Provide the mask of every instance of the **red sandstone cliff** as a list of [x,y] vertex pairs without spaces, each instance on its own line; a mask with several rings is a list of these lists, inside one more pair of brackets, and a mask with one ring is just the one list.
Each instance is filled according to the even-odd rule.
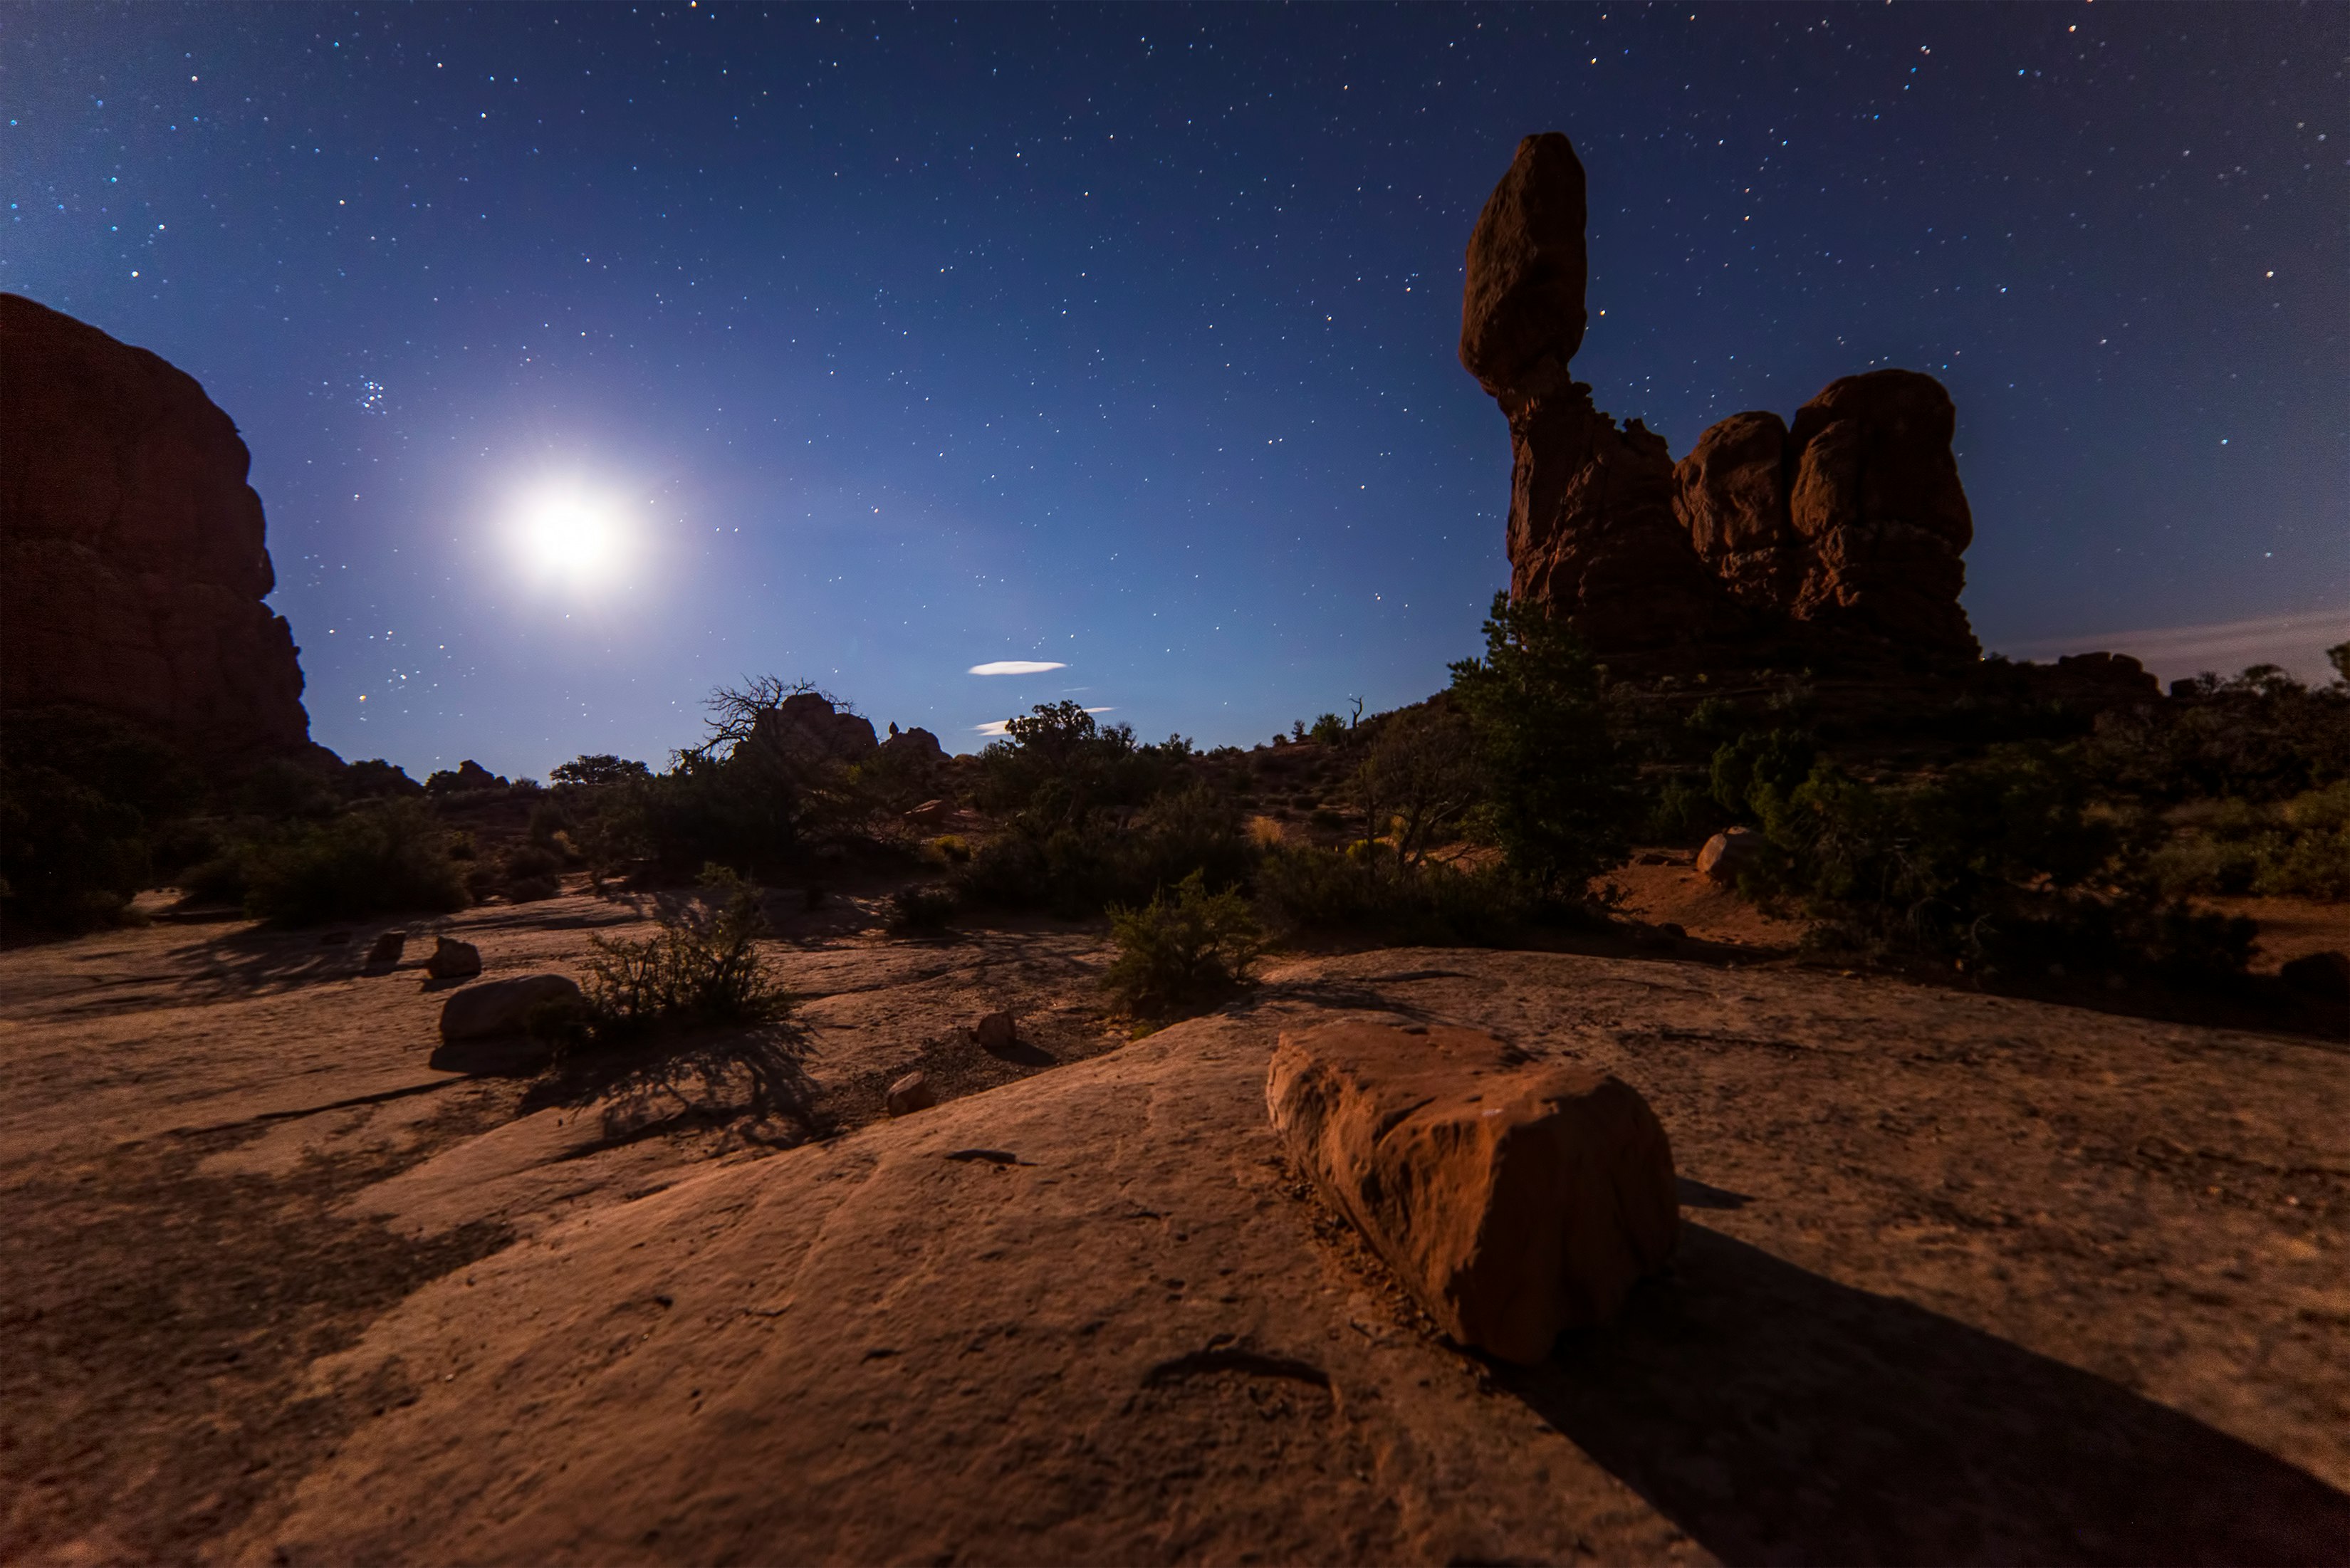
[[245,482],[250,457],[233,423],[192,379],[151,353],[19,296],[0,294],[0,709],[78,703],[135,720],[203,759],[307,751],[303,681],[289,626],[261,602],[274,585],[260,501]]

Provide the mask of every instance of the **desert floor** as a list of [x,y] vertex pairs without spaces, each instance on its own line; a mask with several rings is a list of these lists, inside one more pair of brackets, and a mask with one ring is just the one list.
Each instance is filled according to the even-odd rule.
[[[579,968],[592,935],[642,916],[583,895],[415,924],[403,967],[363,972],[380,922],[307,933],[171,922],[1,952],[0,1558],[12,1562],[1722,1561],[2342,1562],[2350,1553],[2350,1056],[2338,1043],[2177,1023],[1801,968],[1769,959],[1767,925],[1703,929],[1702,892],[1663,866],[1636,896],[1710,942],[1700,958],[1400,950],[1278,959],[1241,1002],[1136,1041],[1102,1010],[1100,933],[1044,921],[897,940],[856,896],[784,919],[771,955],[800,1002],[785,1023],[540,1072],[435,1047],[439,988],[415,967],[436,929],[479,942],[491,976]],[[1649,1097],[1672,1137],[1686,1206],[1679,1258],[1610,1328],[1571,1335],[1538,1372],[1492,1366],[1448,1346],[1285,1168],[1263,1111],[1264,1065],[1280,1031],[1343,1016],[1462,1023],[1616,1072]],[[948,1096],[936,1109],[887,1120],[883,1087],[920,1065]],[[1021,1016],[1021,1044],[991,1055],[968,1027],[1001,1006]]]

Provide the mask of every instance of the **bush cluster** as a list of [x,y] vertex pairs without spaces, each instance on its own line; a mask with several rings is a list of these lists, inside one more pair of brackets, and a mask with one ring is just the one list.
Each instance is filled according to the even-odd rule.
[[1139,909],[1115,905],[1108,911],[1118,955],[1104,978],[1114,997],[1128,1011],[1147,1018],[1197,1011],[1227,998],[1248,982],[1251,966],[1263,950],[1262,930],[1248,901],[1235,890],[1211,890],[1203,873],[1195,870]]
[[658,1026],[755,1023],[779,1016],[791,1004],[789,995],[774,978],[755,946],[768,929],[755,888],[731,870],[713,865],[705,868],[695,900],[667,903],[657,918],[655,933],[640,939],[595,937],[585,992],[591,1033],[598,1037],[627,1035]]

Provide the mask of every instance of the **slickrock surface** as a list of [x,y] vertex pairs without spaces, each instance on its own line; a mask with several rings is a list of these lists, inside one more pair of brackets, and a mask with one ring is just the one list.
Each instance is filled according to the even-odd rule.
[[1267,1108],[1295,1165],[1358,1230],[1439,1327],[1456,1343],[1528,1366],[1545,1361],[1562,1330],[1602,1324],[1615,1316],[1636,1281],[1665,1265],[1676,1240],[1678,1203],[1669,1143],[1644,1100],[1619,1078],[1554,1061],[1535,1061],[1476,1029],[1332,1024],[1281,1035],[1266,1084]]
[[[163,926],[0,953],[0,1182],[13,1265],[0,1273],[0,1558],[34,1562],[1386,1561],[1553,1560],[2319,1561],[2350,1539],[2350,1141],[2338,1048],[1806,971],[1428,949],[1286,961],[1233,1008],[1120,1046],[1098,1015],[1099,939],[1047,924],[924,944],[880,939],[879,909],[845,893],[786,927],[774,957],[804,1001],[785,1027],[694,1040],[572,1080],[473,1078],[430,1069],[440,1001],[415,968],[361,973],[372,926],[329,948],[309,934]],[[1674,1263],[1536,1369],[1493,1367],[1445,1345],[1388,1272],[1289,1168],[1263,1098],[1278,1034],[1345,1021],[1481,1029],[1541,1060],[1614,1075],[1641,1093],[1672,1138],[1683,1215]],[[592,930],[628,911],[572,897],[445,921],[482,948],[488,975],[577,971]],[[912,1067],[940,1087],[936,1108],[889,1122],[881,1095]],[[1022,1021],[1010,1055],[984,1053],[969,1026],[1001,1007]]]
[[79,703],[131,718],[203,758],[303,753],[309,744],[291,628],[260,601],[274,587],[260,500],[245,483],[250,457],[232,421],[190,377],[151,354],[19,296],[0,293],[0,708]]

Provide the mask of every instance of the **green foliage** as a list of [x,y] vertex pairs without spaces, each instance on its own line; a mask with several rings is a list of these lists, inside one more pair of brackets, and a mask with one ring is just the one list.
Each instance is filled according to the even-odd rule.
[[1113,907],[1109,911],[1118,954],[1104,981],[1124,1008],[1146,1018],[1194,1011],[1217,1002],[1247,983],[1250,967],[1262,950],[1262,933],[1247,901],[1235,891],[1211,892],[1204,874],[1195,870],[1169,890],[1161,890],[1143,908]]
[[1731,818],[1716,802],[1710,789],[1700,789],[1681,778],[1667,778],[1659,788],[1643,828],[1649,841],[1667,844],[1698,844],[1726,825]]
[[2262,664],[2226,680],[2210,673],[2173,683],[2168,701],[2101,713],[2085,758],[2105,790],[2158,804],[2238,797],[2259,803],[2275,803],[2350,774],[2350,685],[2307,689],[2275,667]]
[[959,903],[951,888],[935,886],[919,886],[901,889],[890,896],[888,926],[895,933],[910,936],[934,936],[947,931]]
[[585,991],[597,1035],[625,1035],[658,1026],[754,1023],[777,1017],[791,1004],[789,996],[769,972],[755,946],[768,929],[755,888],[731,870],[712,864],[704,867],[698,899],[664,906],[653,935],[640,939],[595,937]]
[[1431,849],[1452,840],[1482,798],[1482,781],[1469,722],[1455,711],[1420,708],[1396,712],[1383,722],[1352,780],[1352,794],[1363,815],[1367,839],[1388,838],[1396,858],[1414,867],[1425,862]]
[[62,930],[85,929],[119,919],[151,876],[154,841],[195,803],[200,786],[173,749],[122,721],[84,709],[53,708],[11,712],[0,725],[0,913],[8,924]]
[[1504,945],[1545,910],[1534,889],[1504,867],[1463,869],[1440,861],[1414,865],[1387,854],[1346,854],[1316,846],[1285,846],[1266,852],[1258,867],[1255,884],[1260,904],[1279,929],[1300,935],[1344,935],[1400,945]]
[[2174,834],[2154,853],[2150,863],[2157,881],[2170,895],[2267,895],[2335,900],[2350,899],[2350,780],[2301,794],[2276,806],[2235,798],[2195,803],[2169,813]]
[[1621,861],[1627,826],[1637,810],[1628,768],[1611,742],[1596,666],[1571,630],[1536,607],[1512,605],[1506,594],[1497,594],[1484,627],[1486,656],[1452,664],[1451,699],[1469,722],[1486,790],[1477,826],[1501,849],[1511,868],[1544,893],[1577,893],[1590,877]]
[[1349,733],[1347,723],[1339,714],[1326,711],[1315,719],[1309,731],[1309,738],[1319,743],[1335,746],[1345,742]]
[[1129,725],[1101,726],[1077,701],[1065,701],[1035,707],[1030,714],[1007,721],[1005,739],[989,744],[981,758],[980,804],[988,809],[1018,815],[1029,831],[1042,833],[1085,824],[1095,813],[1136,808],[1172,784],[1192,751],[1180,735],[1159,744],[1139,744]]
[[610,753],[580,755],[554,768],[549,775],[552,782],[559,785],[601,786],[650,778],[650,770],[643,762],[624,759]]
[[1716,804],[1731,814],[1759,818],[1766,814],[1773,800],[1785,798],[1809,776],[1816,760],[1816,748],[1808,737],[1797,732],[1777,729],[1767,732],[1746,732],[1718,748],[1711,763],[1711,795]]
[[977,847],[956,876],[956,888],[972,903],[1013,909],[1045,909],[1067,919],[1086,918],[1114,903],[1134,903],[1198,870],[1218,888],[1243,882],[1253,864],[1254,853],[1233,804],[1203,784],[1171,792],[1130,814],[1097,810],[1076,823],[1042,827],[1035,817],[1016,816],[1008,830]]
[[2198,914],[2165,896],[2150,870],[2150,840],[2142,825],[2094,801],[2089,774],[2074,752],[2043,746],[2011,746],[1937,777],[1885,788],[1863,783],[1824,763],[1785,796],[1766,791],[1762,825],[1778,855],[1751,878],[1757,889],[1799,896],[1820,921],[1820,940],[1868,951],[1916,953],[2020,969],[2061,965],[2116,971],[2153,967],[2182,979],[2241,971],[2249,955],[2251,923]]
[[326,822],[286,826],[235,851],[234,879],[242,881],[248,912],[293,926],[406,911],[447,912],[465,907],[468,898],[460,868],[451,857],[447,835],[423,802],[405,799],[362,805]]

